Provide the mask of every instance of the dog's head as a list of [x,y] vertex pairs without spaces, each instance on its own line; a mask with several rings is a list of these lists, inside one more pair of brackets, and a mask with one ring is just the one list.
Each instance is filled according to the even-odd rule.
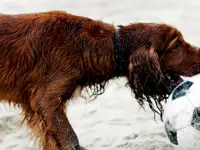
[[[200,51],[198,48],[191,45],[184,40],[182,35],[176,28],[163,24],[152,24],[140,23],[138,24],[134,24],[127,26],[120,26],[120,37],[124,50],[129,58],[128,65],[127,74],[128,82],[136,97],[136,98],[141,105],[146,101],[149,103],[150,107],[154,111],[153,103],[155,102],[159,109],[162,110],[162,106],[160,105],[160,101],[165,100],[174,88],[181,80],[180,76],[191,76],[196,74],[200,72]],[[156,100],[153,102],[152,100]]]

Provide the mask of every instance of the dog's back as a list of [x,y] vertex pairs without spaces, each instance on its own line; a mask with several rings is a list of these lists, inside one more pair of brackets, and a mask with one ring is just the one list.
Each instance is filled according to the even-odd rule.
[[[0,99],[4,99],[11,100],[17,103],[16,101],[20,100],[24,93],[29,93],[31,88],[36,84],[45,73],[46,69],[52,70],[46,66],[54,61],[48,62],[47,57],[56,53],[50,51],[55,48],[59,49],[66,41],[65,37],[63,37],[67,35],[63,28],[62,23],[62,19],[66,21],[68,17],[72,24],[77,19],[82,19],[79,17],[73,16],[63,12],[50,12],[46,13],[31,14],[15,15],[0,15]],[[53,41],[54,45],[50,44]],[[66,54],[70,55],[71,53]]]

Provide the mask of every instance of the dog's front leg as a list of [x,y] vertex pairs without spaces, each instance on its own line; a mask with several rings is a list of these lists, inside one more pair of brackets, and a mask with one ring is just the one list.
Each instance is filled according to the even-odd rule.
[[[61,107],[56,109],[53,113],[49,112],[46,111],[43,118],[46,123],[46,130],[45,137],[44,150],[47,150],[52,149],[52,143],[56,148],[56,150],[79,150],[79,144],[77,136],[69,122],[68,118],[67,117],[64,112],[62,105]],[[50,113],[51,115],[48,114]]]
[[42,130],[40,125],[39,127],[40,132],[39,135],[41,140],[42,148],[44,150],[82,150],[84,149],[79,146],[79,142],[77,136],[72,127],[65,113],[65,102],[62,101],[59,97],[59,96],[61,92],[57,90],[57,85],[55,90],[53,85],[49,91],[46,87],[45,90],[41,89],[40,89],[32,94],[31,99],[31,107],[37,117],[35,117],[34,123],[28,123],[35,126],[37,126],[37,127],[30,126],[33,128],[36,128],[36,131],[38,127],[37,122],[39,123],[42,122]]

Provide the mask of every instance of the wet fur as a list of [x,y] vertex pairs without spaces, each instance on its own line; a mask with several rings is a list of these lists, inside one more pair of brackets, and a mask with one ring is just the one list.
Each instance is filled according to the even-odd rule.
[[[115,57],[113,40],[116,28],[112,25],[84,17],[76,16],[63,12],[54,11],[45,13],[14,15],[0,15],[0,100],[14,104],[22,108],[24,115],[24,120],[39,138],[41,144],[39,147],[44,150],[65,150],[80,149],[78,139],[65,114],[67,101],[73,98],[76,89],[88,88],[93,93],[90,95],[96,97],[104,92],[106,83],[110,80],[121,76],[119,69],[116,64]],[[162,24],[153,24],[139,23],[126,26],[119,26],[120,53],[121,65],[124,71],[124,75],[127,79],[128,83],[136,97],[139,104],[143,105],[146,101],[154,112],[162,113],[162,107],[159,102],[166,98],[173,88],[174,81],[168,78],[169,74],[191,76],[199,71],[199,55],[196,47],[191,46],[182,39],[182,35],[175,28]],[[172,48],[174,43],[170,44],[178,36],[182,41],[179,53],[169,52]],[[186,59],[177,62],[178,56],[191,58],[189,63]],[[160,111],[156,111],[156,106],[153,105],[154,101]],[[191,66],[196,66],[191,70]],[[184,72],[185,68],[188,72]]]

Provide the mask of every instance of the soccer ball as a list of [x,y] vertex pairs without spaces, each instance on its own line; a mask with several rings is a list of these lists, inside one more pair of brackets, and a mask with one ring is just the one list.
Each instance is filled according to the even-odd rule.
[[184,81],[175,88],[165,103],[164,108],[164,112],[163,119],[165,127],[165,131],[168,137],[171,142],[172,143],[179,146],[180,147],[185,150],[200,150],[200,76],[196,77],[193,77]]

